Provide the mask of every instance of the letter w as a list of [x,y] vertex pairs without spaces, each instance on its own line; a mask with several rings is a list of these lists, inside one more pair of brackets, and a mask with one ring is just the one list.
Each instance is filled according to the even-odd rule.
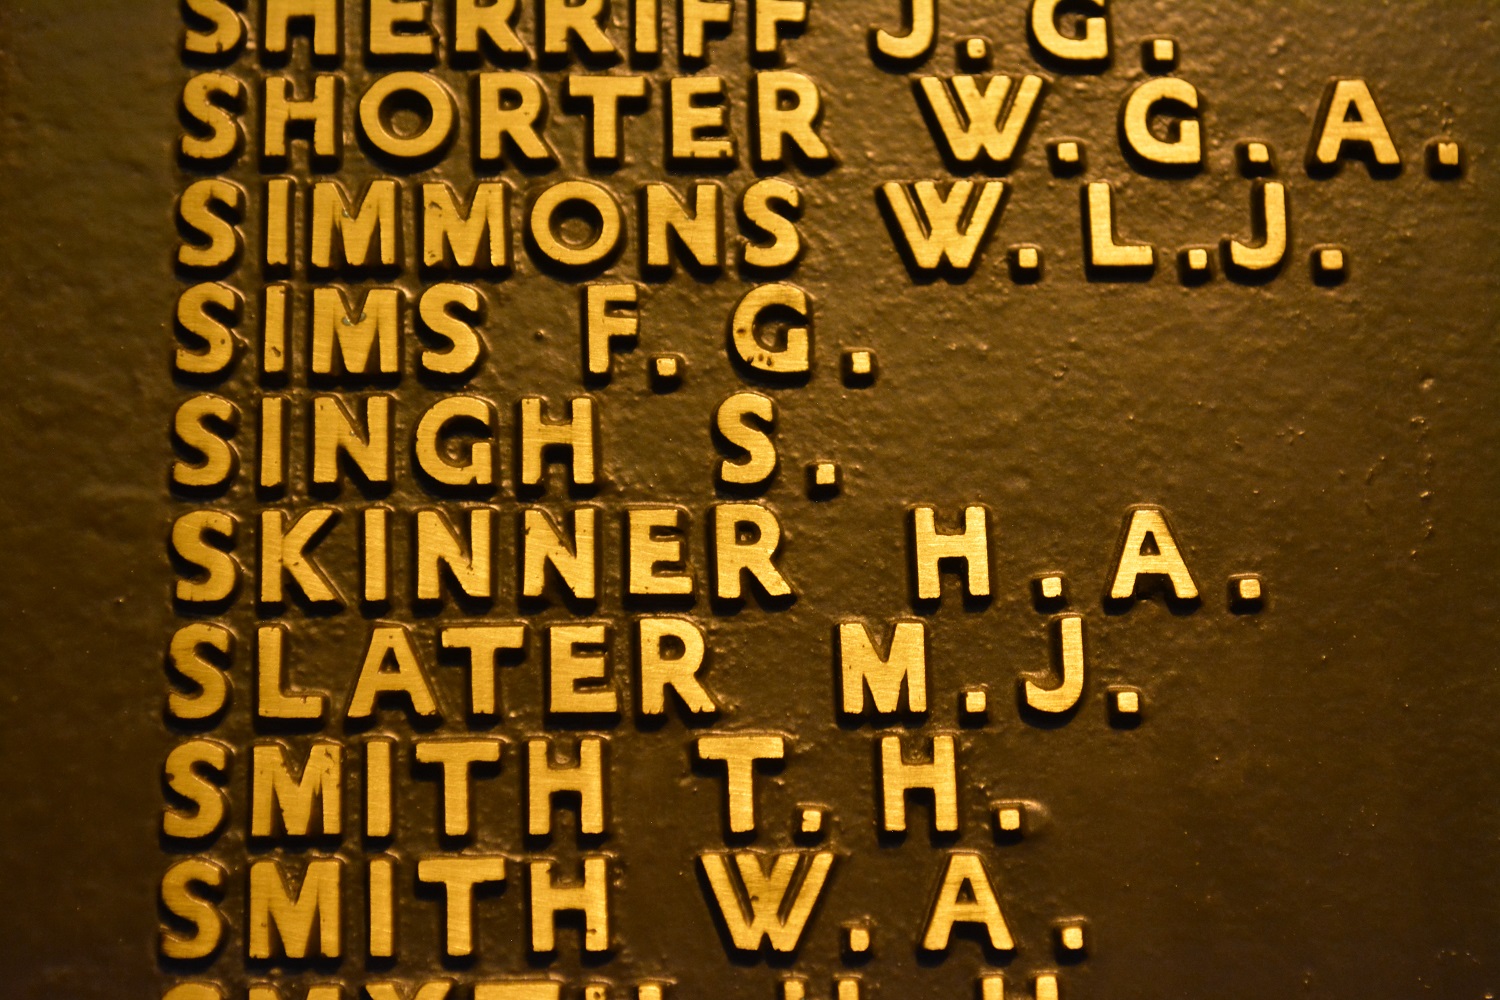
[[940,77],[920,78],[920,92],[933,119],[937,122],[948,153],[959,163],[973,163],[981,154],[993,164],[1004,165],[1011,159],[1021,136],[1032,116],[1042,89],[1042,80],[1033,74],[1023,77],[1007,112],[1006,103],[1013,81],[1007,76],[989,77],[982,92],[974,76],[956,76],[947,83]]
[[921,181],[910,184],[887,182],[880,189],[894,217],[911,259],[917,268],[930,271],[938,269],[945,262],[959,270],[969,269],[983,240],[992,230],[1006,187],[1002,181],[986,181],[980,184],[967,180],[954,181],[946,197],[939,194],[935,181]]
[[[834,860],[832,852],[778,852],[768,874],[763,866],[761,853],[748,852],[700,854],[699,861],[710,884],[717,905],[735,947],[743,951],[756,951],[767,938],[775,951],[788,952],[795,950],[812,911],[819,898]],[[799,869],[805,869],[790,904],[788,898]],[[739,877],[735,879],[727,860],[732,857]]]

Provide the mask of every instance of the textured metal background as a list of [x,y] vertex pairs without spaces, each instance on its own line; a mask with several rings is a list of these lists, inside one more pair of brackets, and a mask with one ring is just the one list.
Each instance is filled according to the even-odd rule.
[[[809,386],[777,390],[784,471],[766,497],[787,527],[786,568],[801,593],[792,610],[712,616],[713,687],[732,708],[720,728],[772,728],[796,734],[794,758],[762,786],[760,846],[787,845],[793,803],[826,802],[838,818],[830,842],[847,855],[794,967],[827,996],[843,919],[874,916],[877,958],[860,968],[876,998],[968,996],[984,956],[968,942],[937,963],[913,952],[940,855],[920,831],[898,844],[877,840],[871,735],[835,723],[829,623],[842,617],[909,615],[903,512],[908,503],[989,504],[997,531],[994,602],[969,611],[950,595],[932,616],[933,710],[924,731],[953,727],[960,684],[990,685],[991,725],[961,731],[963,847],[985,851],[1021,948],[1004,965],[1019,991],[1029,970],[1057,965],[1046,931],[1057,916],[1088,917],[1092,952],[1061,975],[1065,997],[1476,997],[1500,990],[1500,677],[1495,670],[1500,358],[1496,350],[1500,53],[1493,5],[1119,3],[1114,67],[1101,77],[1055,75],[988,260],[968,282],[914,284],[894,252],[871,193],[880,181],[945,176],[904,77],[875,70],[865,54],[865,27],[893,5],[827,0],[788,61],[822,83],[838,170],[803,181],[810,249],[793,279],[819,300],[818,365]],[[0,9],[0,232],[3,614],[0,718],[0,994],[20,999],[153,996],[176,971],[155,960],[161,761],[173,737],[161,720],[162,654],[173,624],[166,545],[170,413],[189,390],[170,378],[177,96],[183,80],[176,4],[99,0],[86,6],[15,0]],[[692,775],[681,721],[646,730],[628,716],[614,727],[613,836],[622,864],[615,909],[619,954],[589,977],[674,976],[676,995],[771,998],[779,968],[727,958],[690,865],[693,852],[722,845],[718,781]],[[712,499],[710,408],[743,383],[724,358],[721,319],[742,285],[731,273],[706,288],[683,274],[650,290],[647,333],[604,390],[606,506],[663,498],[701,512]],[[1077,180],[1051,177],[1042,144],[1057,135],[1089,140],[1088,178],[1115,181],[1128,235],[1173,247],[1245,232],[1248,183],[1232,168],[1233,141],[1254,136],[1274,144],[1293,204],[1293,259],[1271,284],[1184,287],[1166,267],[1149,284],[1091,284],[1081,270]],[[475,388],[498,398],[577,393],[576,291],[527,267],[492,293],[491,361]],[[1177,38],[1183,75],[1206,94],[1209,169],[1192,180],[1146,179],[1128,169],[1115,144],[1116,107],[1139,70],[1138,39]],[[1027,725],[1011,708],[1016,676],[1044,666],[1045,638],[1025,585],[1037,571],[1065,569],[1094,644],[1084,708],[1058,730]],[[1158,600],[1109,614],[1100,601],[1124,509],[1145,501],[1168,509],[1206,598],[1194,613],[1176,616]],[[1367,78],[1407,164],[1399,178],[1375,181],[1354,164],[1333,180],[1309,180],[1300,162],[1327,78]],[[989,36],[1000,71],[1030,68],[1021,4],[948,3],[932,71],[952,72],[953,37]],[[525,971],[520,884],[481,910],[481,955],[462,978]],[[1029,798],[1047,807],[1047,828],[1016,846],[996,845],[985,815],[989,798]],[[497,781],[478,807],[481,846],[521,855],[518,806]],[[539,653],[509,676],[508,737],[539,731]],[[1438,184],[1421,169],[1422,143],[1449,131],[1466,145],[1464,178]],[[1102,692],[1117,681],[1142,688],[1149,716],[1133,731],[1108,726]],[[873,389],[846,390],[835,375],[840,345],[874,347],[882,370]],[[805,499],[800,464],[827,456],[844,464],[844,495],[823,505]],[[1270,600],[1259,616],[1228,614],[1223,582],[1237,571],[1263,574]],[[670,349],[692,364],[684,389],[663,397],[647,390],[643,358]],[[1308,278],[1307,248],[1325,241],[1349,248],[1350,280],[1324,289]],[[998,251],[1017,241],[1044,247],[1047,277],[1032,287],[1011,284]],[[659,175],[654,144],[660,103],[628,132],[653,151],[614,175],[620,186]],[[404,918],[405,954],[434,955],[438,907],[429,900]],[[741,28],[715,61],[732,81],[745,77]],[[240,697],[220,733],[249,738],[248,699]],[[213,971],[233,983],[243,946],[236,937]],[[412,852],[437,846],[411,819],[399,844]],[[431,782],[414,790],[407,817],[431,815]],[[358,647],[319,662],[336,678]],[[676,810],[667,824],[641,788]],[[551,971],[577,970],[567,945]],[[247,643],[250,613],[231,614]],[[625,619],[607,598],[598,616]]]

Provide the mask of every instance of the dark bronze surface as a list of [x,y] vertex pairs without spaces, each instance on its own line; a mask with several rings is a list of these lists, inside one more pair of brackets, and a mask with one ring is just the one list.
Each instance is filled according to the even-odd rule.
[[[246,400],[261,391],[249,351],[232,377],[209,386],[172,376],[176,196],[200,173],[175,160],[184,65],[175,3],[11,1],[0,9],[0,273],[4,482],[0,994],[18,999],[156,997],[177,980],[211,979],[239,998],[250,981],[278,981],[299,1000],[309,982],[364,981],[557,975],[569,996],[598,980],[626,998],[640,979],[669,979],[668,996],[773,999],[785,974],[807,975],[809,997],[832,997],[835,975],[857,974],[873,998],[975,997],[975,976],[1002,971],[1014,997],[1051,969],[1064,997],[1485,997],[1500,991],[1500,600],[1496,594],[1500,370],[1497,10],[1493,5],[1112,3],[1114,60],[1102,74],[1061,73],[1027,45],[1024,4],[943,3],[937,49],[916,68],[873,63],[867,29],[899,23],[897,4],[819,0],[786,61],[822,87],[833,170],[782,172],[803,190],[806,255],[788,278],[817,300],[816,361],[806,385],[759,383],[726,358],[725,318],[749,284],[736,270],[646,279],[642,340],[604,386],[579,379],[578,281],[546,274],[521,247],[513,276],[473,281],[489,298],[488,359],[468,390],[497,401],[502,433],[497,599],[486,608],[347,610],[298,632],[301,683],[334,692],[328,734],[356,745],[370,733],[340,718],[371,618],[414,623],[441,698],[460,707],[463,673],[433,653],[434,625],[481,615],[534,626],[527,658],[502,670],[505,719],[476,729],[509,741],[501,774],[476,783],[474,849],[512,858],[507,888],[481,900],[474,960],[441,960],[441,900],[403,881],[399,962],[366,963],[358,892],[348,895],[344,960],[271,966],[244,958],[249,741],[290,735],[253,726],[249,653],[260,612],[247,594],[214,618],[237,631],[233,705],[211,733],[235,747],[228,831],[199,852],[161,838],[162,760],[190,731],[164,722],[166,641],[179,624],[167,540],[172,518],[199,505],[238,512],[247,565],[263,500],[247,480],[211,499],[170,490],[172,412],[198,390]],[[709,630],[718,722],[643,721],[627,683],[620,719],[582,728],[542,720],[542,626],[577,619],[614,622],[616,673],[629,676],[628,623],[645,611],[621,600],[620,511],[645,500],[685,506],[700,587],[686,613]],[[1044,72],[1050,88],[1014,169],[1002,220],[973,275],[922,278],[902,260],[873,192],[882,182],[949,178],[906,73],[955,73],[955,40],[987,36],[997,72]],[[601,595],[595,608],[515,603],[512,404],[527,393],[558,400],[590,392],[602,407]],[[611,953],[582,959],[572,928],[547,960],[528,952],[523,861],[579,856],[572,814],[551,842],[522,837],[524,737],[586,730],[610,739],[609,835],[583,844],[615,858]],[[705,596],[707,508],[717,500],[712,408],[745,387],[776,399],[781,469],[759,499],[781,515],[795,603],[721,606]],[[693,860],[703,850],[790,849],[797,804],[822,803],[833,817],[820,843],[840,855],[829,888],[795,957],[734,953]],[[921,719],[857,725],[836,715],[835,622],[925,620],[930,631],[930,711]],[[1141,79],[1141,41],[1175,39],[1179,72],[1204,92],[1207,167],[1194,177],[1151,177],[1119,153],[1119,101]],[[1249,183],[1234,163],[1236,141],[1267,140],[1291,202],[1291,249],[1280,275],[1258,284],[1215,273],[1201,286],[1180,279],[1175,250],[1249,235]],[[908,507],[931,503],[950,528],[968,503],[991,510],[993,600],[922,605],[911,598]],[[930,837],[929,805],[913,804],[906,837],[879,833],[878,736],[957,734],[961,831]],[[207,963],[159,959],[159,880],[172,857],[210,855],[230,869],[227,942]],[[1357,161],[1327,179],[1303,165],[1329,78],[1366,79],[1403,158],[1399,174],[1375,177]],[[1017,709],[1017,680],[1047,668],[1048,639],[1031,580],[1057,569],[1088,626],[1089,671],[1080,708],[1053,723]],[[1104,600],[1125,516],[1138,503],[1164,507],[1203,595],[1197,604]],[[982,852],[1018,948],[997,954],[961,933],[944,956],[916,948],[946,851]],[[790,759],[758,777],[759,836],[726,838],[721,775],[690,757],[697,736],[746,730],[786,733]],[[1083,268],[1080,185],[1113,182],[1124,235],[1162,247],[1152,280],[1102,281]],[[662,167],[660,96],[630,125],[626,165],[595,178],[619,190],[696,174]],[[455,850],[433,827],[436,782],[404,769],[398,855]],[[714,56],[745,129],[745,11]],[[578,126],[555,131],[563,167],[548,176],[503,172],[522,192],[579,173]],[[343,839],[270,846],[362,857],[353,778]],[[1024,839],[996,838],[991,802],[1036,802]],[[1424,146],[1442,135],[1462,143],[1462,176],[1432,178]],[[1338,284],[1316,281],[1309,252],[1326,243],[1346,250],[1349,274]],[[656,392],[645,363],[668,351],[688,359],[681,389]],[[1044,249],[1042,280],[1015,283],[1004,254],[1015,243]],[[838,371],[844,347],[875,351],[875,384],[850,386]],[[810,499],[803,467],[822,458],[841,464],[837,496]],[[1229,608],[1230,577],[1251,572],[1266,583],[1258,613]],[[1045,154],[1062,137],[1086,143],[1083,173],[1058,177]],[[841,956],[841,926],[864,917],[875,928],[872,958]],[[1128,727],[1105,710],[1109,688],[1139,689],[1144,720]],[[439,393],[409,371],[394,392],[407,418]],[[961,724],[956,699],[969,685],[988,687],[987,723]],[[1074,916],[1087,922],[1087,956],[1062,955],[1054,929]],[[404,474],[387,501],[403,510],[440,503]],[[466,156],[399,176],[471,182]],[[404,741],[425,732],[390,712],[375,727]],[[754,175],[744,158],[718,178],[735,197]],[[338,175],[352,185],[379,172],[354,152]],[[225,172],[249,187],[261,171],[250,155]],[[557,485],[536,503],[555,511],[580,502]],[[254,252],[233,280],[256,301]],[[355,43],[344,66],[356,86],[368,71]],[[612,273],[638,280],[633,227],[631,248]],[[250,81],[265,68],[245,54],[231,68]],[[411,267],[396,282],[413,291],[428,281]],[[327,503],[363,505],[350,485]],[[459,710],[437,732],[470,728]]]

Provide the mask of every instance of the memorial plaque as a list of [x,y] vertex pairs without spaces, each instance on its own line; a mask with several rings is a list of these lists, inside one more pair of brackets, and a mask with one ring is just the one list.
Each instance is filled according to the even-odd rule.
[[81,5],[11,0],[0,11],[0,283],[4,304],[4,945],[5,997],[200,1000],[830,1000],[1189,997],[1492,998],[1500,988],[1500,553],[1498,11],[1494,4],[1227,4],[1190,0],[104,0]]

